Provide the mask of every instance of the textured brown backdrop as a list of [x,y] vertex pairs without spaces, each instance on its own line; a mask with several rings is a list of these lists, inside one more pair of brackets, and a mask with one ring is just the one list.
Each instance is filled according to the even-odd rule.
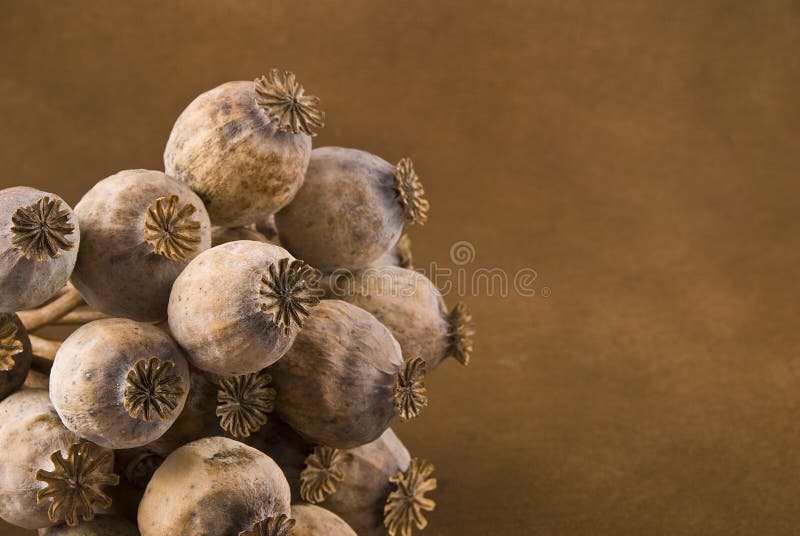
[[329,121],[316,143],[358,146],[393,160],[413,155],[433,206],[430,224],[413,232],[417,260],[449,265],[449,246],[460,239],[473,243],[477,258],[464,268],[536,269],[535,288],[550,287],[552,296],[467,296],[481,331],[473,366],[466,370],[449,362],[429,381],[432,405],[418,422],[398,427],[414,454],[436,461],[440,487],[427,534],[790,534],[800,526],[800,329],[799,234],[800,3],[785,1],[421,1],[167,2],[27,2],[0,0],[0,186],[26,184],[58,192],[73,204],[94,182],[118,170],[137,167],[160,169],[162,149],[175,117],[196,94],[227,80],[251,78],[274,66],[291,68],[311,92],[321,96]]

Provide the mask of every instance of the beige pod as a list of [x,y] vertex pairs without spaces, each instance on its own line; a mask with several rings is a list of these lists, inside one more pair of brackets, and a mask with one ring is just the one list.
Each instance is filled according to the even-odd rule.
[[451,356],[464,365],[468,364],[473,345],[474,330],[471,313],[464,302],[460,302],[448,313],[442,294],[428,278],[415,271],[393,266],[369,268],[355,273],[333,274],[326,292],[336,298],[358,306],[370,312],[390,330],[400,345],[404,356],[420,356],[425,360],[428,372],[434,370],[446,357]]
[[12,313],[16,311],[37,307],[57,294],[69,279],[77,260],[80,237],[78,219],[69,206],[57,195],[28,187],[13,187],[0,190],[0,312]]
[[0,400],[6,397],[24,384],[29,373],[32,360],[32,351],[30,339],[24,326],[17,315],[13,314],[0,313]]
[[359,269],[367,266],[387,252],[398,242],[406,222],[423,224],[427,217],[428,203],[424,198],[424,192],[410,159],[404,158],[395,166],[377,156],[361,150],[336,147],[324,147],[313,150],[304,185],[290,204],[275,215],[276,223],[282,242],[288,250],[323,271],[331,271],[337,268]]
[[269,369],[276,391],[276,410],[280,418],[309,441],[339,448],[351,448],[377,439],[390,425],[396,414],[408,419],[415,417],[427,402],[424,385],[424,362],[420,359],[409,359],[404,363],[400,348],[388,330],[369,313],[360,308],[339,300],[325,300],[314,308],[292,347],[285,356]]
[[0,434],[6,446],[5,454],[0,460],[0,517],[10,523],[29,529],[38,529],[62,523],[73,525],[93,519],[96,510],[109,508],[111,503],[106,487],[118,484],[119,477],[113,473],[113,452],[81,439],[77,434],[64,427],[50,402],[47,390],[25,389],[11,395],[0,403]]
[[393,247],[370,264],[371,267],[388,266],[395,266],[408,269],[413,269],[413,254],[411,248],[411,241],[409,235],[404,233]]
[[91,522],[72,527],[65,525],[61,525],[38,530],[39,536],[139,536],[139,532],[136,525],[123,517],[111,515],[99,515]]
[[198,440],[181,447],[168,456],[151,478],[139,507],[138,523],[142,536],[179,536],[187,534],[203,534],[207,536],[234,536],[251,529],[254,524],[282,514],[288,515],[290,511],[290,488],[277,464],[268,456],[253,448],[231,439],[220,437],[212,437]]
[[304,501],[318,504],[340,516],[361,536],[410,536],[414,529],[423,529],[427,524],[424,513],[435,509],[435,502],[425,495],[436,488],[436,479],[432,477],[433,465],[418,458],[411,458],[407,450],[390,428],[380,438],[368,444],[350,450],[339,450],[328,447],[318,447],[307,459],[307,466],[301,474],[301,495]]
[[292,344],[310,309],[319,302],[315,288],[316,276],[312,268],[279,247],[271,244],[247,240],[226,243],[207,250],[193,260],[175,282],[169,302],[169,327],[178,342],[187,352],[192,365],[202,370],[224,376],[239,375],[258,372],[281,358]]
[[303,182],[311,151],[311,137],[316,129],[322,126],[323,115],[317,108],[319,99],[304,94],[304,90],[291,72],[274,70],[254,81],[238,81],[225,83],[198,96],[179,116],[168,139],[164,155],[165,171],[184,182],[201,196],[206,204],[214,224],[228,227],[253,223],[266,214],[272,214],[290,202]]
[[121,449],[141,446],[157,439],[168,429],[181,412],[189,390],[190,380],[188,365],[179,347],[166,333],[154,326],[125,319],[105,319],[91,322],[79,328],[66,339],[57,352],[51,372],[50,397],[65,426],[84,437],[106,448]]
[[292,517],[295,521],[295,525],[291,533],[292,536],[357,536],[353,529],[343,520],[335,514],[324,508],[310,504],[300,504],[292,506]]
[[202,201],[190,188],[161,172],[140,169],[122,171],[100,181],[76,205],[75,211],[81,223],[81,251],[71,281],[88,304],[106,314],[146,322],[158,322],[165,319],[171,286],[178,275],[196,255],[211,246],[210,222]]
[[249,227],[239,226],[241,227],[228,227],[212,226],[211,230],[212,236],[212,246],[215,246],[230,242],[241,240],[249,240],[261,242],[272,242],[266,238],[263,234],[256,230]]

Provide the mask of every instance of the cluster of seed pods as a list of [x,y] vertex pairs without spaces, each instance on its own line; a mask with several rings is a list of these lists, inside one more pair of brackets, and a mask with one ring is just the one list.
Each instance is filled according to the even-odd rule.
[[[97,182],[73,208],[57,195],[22,186],[0,191],[0,439],[7,449],[0,461],[0,518],[43,535],[179,536],[183,535],[408,536],[427,525],[426,514],[436,506],[429,494],[437,487],[431,462],[411,456],[390,426],[415,418],[428,403],[424,377],[450,355],[466,366],[472,347],[472,318],[463,303],[449,311],[434,284],[414,269],[405,225],[425,223],[429,207],[410,158],[395,165],[362,150],[332,147],[312,148],[312,138],[325,121],[317,98],[306,94],[291,72],[273,70],[254,81],[228,82],[195,98],[177,119],[164,152],[164,171],[124,170]],[[39,331],[55,325],[76,327],[63,341],[43,337]]]

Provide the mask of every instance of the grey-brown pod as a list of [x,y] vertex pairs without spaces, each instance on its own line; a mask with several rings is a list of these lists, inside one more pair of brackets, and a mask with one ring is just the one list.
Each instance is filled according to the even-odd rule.
[[291,72],[273,70],[254,81],[228,82],[202,94],[189,104],[176,121],[166,146],[164,160],[166,172],[187,184],[204,199],[214,224],[228,227],[253,223],[264,214],[272,214],[290,202],[303,182],[311,151],[311,137],[322,124],[323,115],[318,109],[318,99],[306,95]]
[[376,260],[371,263],[369,267],[394,266],[409,269],[413,269],[413,254],[411,248],[411,241],[409,235],[404,233],[393,247]]
[[275,215],[271,213],[271,215],[264,217],[256,222],[256,230],[264,236],[271,243],[282,246],[277,227],[275,223]]
[[[75,433],[64,427],[50,401],[46,390],[26,389],[14,393],[0,403],[0,435],[8,449],[0,461],[0,517],[12,524],[29,529],[38,529],[66,522],[71,525],[92,520],[96,509],[107,509],[110,505],[106,487],[118,484],[118,477],[113,472],[113,452],[83,440]],[[77,500],[82,496],[86,502]]]
[[66,339],[57,352],[51,372],[50,397],[65,426],[84,437],[106,448],[121,449],[142,446],[160,437],[180,414],[188,393],[190,382],[188,365],[179,347],[165,332],[154,326],[125,319],[105,319],[92,322],[79,328]]
[[404,356],[420,356],[426,361],[428,371],[434,370],[446,357],[451,356],[464,365],[468,365],[473,344],[474,329],[472,323],[472,317],[466,305],[462,302],[458,304],[448,313],[442,294],[428,278],[415,271],[394,266],[382,266],[340,275],[334,273],[326,290],[331,296],[358,306],[370,312],[390,330],[400,345]]
[[139,536],[139,532],[136,525],[124,517],[112,515],[98,515],[91,523],[87,523],[72,527],[63,525],[38,530],[39,536]]
[[292,517],[295,521],[295,525],[291,533],[292,536],[357,536],[355,532],[345,521],[335,514],[324,508],[309,504],[292,505]]
[[436,488],[436,480],[432,478],[433,466],[428,462],[410,456],[407,450],[390,428],[379,439],[357,448],[346,450],[339,450],[328,447],[318,447],[307,459],[306,468],[301,475],[301,494],[304,501],[318,504],[340,516],[361,536],[405,536],[410,534],[414,528],[421,529],[427,524],[423,514],[434,509],[435,503],[426,494]]
[[425,363],[420,359],[412,359],[404,363],[400,347],[388,330],[369,313],[360,308],[339,300],[324,300],[312,312],[291,348],[282,359],[268,369],[277,392],[276,410],[282,419],[309,441],[339,448],[350,448],[373,441],[385,431],[398,413],[405,418],[415,417],[427,402],[423,380]]
[[28,187],[15,187],[0,190],[0,312],[12,312],[37,307],[58,293],[69,279],[77,260],[80,237],[78,219],[69,206],[59,196]]
[[178,278],[173,287],[168,310],[170,330],[187,353],[193,365],[202,370],[225,376],[232,376],[258,372],[281,358],[291,345],[310,309],[319,302],[315,289],[316,274],[313,269],[278,246],[252,241],[235,241],[211,248],[194,259]]
[[18,316],[14,314],[0,313],[0,400],[17,390],[20,386],[24,384],[30,370],[32,359],[32,352],[31,343],[26,330]]
[[88,304],[106,314],[146,322],[158,322],[165,319],[171,286],[178,275],[195,256],[212,245],[209,217],[201,200],[190,188],[159,171],[141,170],[125,170],[98,182],[74,208],[81,223],[81,251],[72,278],[73,284]]
[[241,240],[250,240],[260,242],[271,242],[262,234],[256,230],[244,226],[236,227],[228,227],[212,226],[211,232],[212,234],[212,247],[226,243]]
[[228,438],[212,437],[192,442],[174,451],[156,471],[149,483],[139,507],[138,523],[142,536],[175,536],[187,534],[203,534],[209,536],[234,536],[251,529],[255,523],[277,515],[290,513],[290,488],[276,463],[266,455],[253,448]]
[[331,271],[337,268],[356,269],[366,267],[393,247],[400,237],[406,222],[422,224],[427,217],[428,205],[421,185],[409,158],[404,158],[395,166],[376,156],[361,150],[335,147],[324,147],[313,150],[305,182],[293,201],[275,216],[282,243],[294,254],[306,260],[320,270]]

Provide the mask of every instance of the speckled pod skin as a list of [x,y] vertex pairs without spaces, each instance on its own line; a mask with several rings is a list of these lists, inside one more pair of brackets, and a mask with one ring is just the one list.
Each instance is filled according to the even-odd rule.
[[389,533],[384,525],[384,506],[391,491],[394,487],[389,478],[408,468],[410,456],[408,451],[390,428],[377,440],[357,448],[346,451],[339,468],[343,475],[342,480],[336,483],[336,490],[319,505],[337,514],[344,520],[361,536],[385,536]]
[[24,384],[29,373],[32,360],[32,352],[30,340],[24,326],[16,314],[0,314],[0,366],[0,401]]
[[[78,435],[64,427],[50,402],[47,390],[25,389],[11,395],[0,403],[0,435],[6,448],[4,456],[0,457],[0,517],[12,524],[29,529],[45,528],[54,524],[48,518],[48,501],[37,504],[37,492],[45,487],[45,483],[35,480],[35,474],[38,469],[53,470],[53,465],[49,456],[58,449],[65,455],[68,446],[81,440]],[[113,459],[103,469],[109,471],[113,468]]]
[[148,485],[139,507],[138,524],[142,536],[180,536],[198,534],[209,536],[234,536],[252,527],[254,523],[275,515],[290,513],[290,487],[276,463],[265,454],[234,440],[220,437],[211,437],[190,443],[174,451],[154,474]]
[[447,309],[441,293],[427,277],[415,271],[391,266],[370,268],[345,277],[333,278],[329,290],[332,296],[367,310],[389,329],[400,345],[404,357],[422,357],[426,362],[428,371],[434,370],[451,352],[451,340]]
[[357,536],[354,530],[343,520],[335,514],[323,508],[308,504],[292,505],[292,517],[297,521],[291,533],[292,536]]
[[310,442],[340,448],[350,448],[370,442],[380,436],[389,426],[395,415],[393,392],[395,376],[404,365],[400,347],[388,330],[369,313],[360,308],[339,300],[324,300],[312,312],[289,352],[269,370],[277,393],[276,409],[280,417]]
[[290,202],[303,183],[311,152],[311,137],[304,133],[285,132],[278,129],[278,123],[269,119],[256,101],[255,83],[251,81],[237,81],[226,83],[202,94],[189,104],[176,121],[167,143],[164,155],[165,169],[167,173],[184,182],[205,200],[213,224],[230,227],[253,223],[264,214],[274,213]]
[[313,150],[304,185],[290,204],[276,215],[276,224],[283,244],[293,253],[324,272],[340,268],[357,269],[367,266],[393,247],[401,235],[406,217],[402,206],[397,199],[395,166],[376,156],[362,150],[334,147],[321,147]]
[[[81,327],[66,339],[58,351],[51,370],[50,397],[66,427],[103,447],[117,449],[130,448],[144,445],[160,437],[180,414],[189,391],[190,381],[188,365],[176,343],[165,333],[156,327],[124,319],[106,319],[92,322]],[[128,377],[137,362],[156,357],[163,363],[174,364],[166,376],[177,378],[174,385],[180,392],[170,396],[174,409],[165,409],[165,416],[152,414],[149,422],[141,411],[135,417],[125,403],[131,399],[128,390],[131,384]],[[143,410],[143,405],[137,405],[136,409]]]
[[42,529],[38,530],[39,536],[139,536],[139,532],[137,526],[125,518],[111,515],[99,515],[91,522],[72,527],[64,525]]
[[[196,255],[211,246],[211,232],[209,218],[202,201],[190,188],[159,171],[141,170],[125,170],[98,182],[74,208],[81,225],[81,251],[71,281],[89,305],[111,316],[125,317],[144,322],[158,322],[165,319],[170,290],[176,277]],[[200,225],[198,229],[190,231],[197,241],[181,249],[178,259],[156,253],[154,245],[145,239],[148,210],[158,199],[172,195],[178,196],[179,207],[192,205],[196,210],[183,221]]]
[[226,227],[212,226],[212,247],[226,243],[241,240],[250,240],[260,242],[270,242],[264,235],[257,231],[246,227]]
[[259,371],[281,358],[294,341],[298,328],[293,324],[288,334],[273,321],[273,315],[262,311],[263,298],[260,294],[261,278],[270,265],[284,258],[295,260],[288,252],[278,246],[252,241],[235,241],[217,246],[196,257],[175,282],[170,299],[168,312],[170,329],[176,339],[187,352],[192,365],[202,370],[225,376],[240,375]]
[[[77,260],[80,237],[78,219],[71,209],[59,196],[28,187],[14,187],[0,190],[0,312],[12,312],[37,307],[55,295],[66,283],[69,279]],[[14,221],[14,215],[20,209],[33,206],[45,197],[58,202],[60,210],[69,210],[63,221],[72,231],[59,234],[67,241],[60,245],[70,244],[66,247],[57,246],[55,256],[43,255],[39,261],[36,255],[27,258],[19,247],[12,242],[20,235],[11,228],[19,227]]]

